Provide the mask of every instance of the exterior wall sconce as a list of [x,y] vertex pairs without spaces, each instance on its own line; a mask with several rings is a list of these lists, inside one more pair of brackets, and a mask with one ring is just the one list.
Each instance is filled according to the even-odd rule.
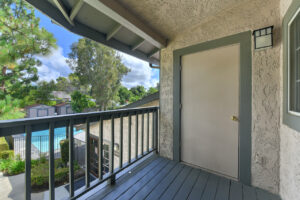
[[255,30],[253,31],[254,39],[255,49],[260,49],[270,47],[274,46],[273,45],[273,30],[274,26],[269,26],[271,27],[266,27],[261,29]]

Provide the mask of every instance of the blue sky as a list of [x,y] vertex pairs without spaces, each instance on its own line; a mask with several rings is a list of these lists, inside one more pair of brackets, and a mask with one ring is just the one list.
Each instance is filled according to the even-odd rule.
[[[53,49],[51,54],[45,57],[38,57],[42,62],[42,66],[38,67],[40,80],[50,81],[55,79],[60,76],[68,76],[68,74],[72,72],[66,62],[66,59],[71,50],[70,49],[71,44],[77,41],[77,40],[82,37],[72,33],[62,27],[52,23],[50,18],[38,11],[36,11],[36,16],[40,18],[40,26],[43,27],[50,32],[53,33],[57,41],[58,49]],[[122,63],[132,70],[122,79],[122,83],[125,87],[129,88],[133,87],[137,85],[142,85],[147,88],[155,86],[159,81],[159,69],[151,69],[148,64],[148,63],[129,55],[120,52],[122,59]]]

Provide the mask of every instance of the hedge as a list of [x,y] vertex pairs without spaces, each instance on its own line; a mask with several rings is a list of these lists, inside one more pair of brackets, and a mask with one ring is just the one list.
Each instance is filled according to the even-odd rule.
[[3,150],[5,151],[0,151],[0,159],[4,159],[13,158],[14,156],[14,151],[12,150]]
[[69,140],[67,139],[63,140],[60,141],[61,157],[62,161],[65,165],[66,166],[69,160]]
[[7,141],[6,142],[5,137],[0,137],[0,151],[10,150],[9,149],[9,147]]

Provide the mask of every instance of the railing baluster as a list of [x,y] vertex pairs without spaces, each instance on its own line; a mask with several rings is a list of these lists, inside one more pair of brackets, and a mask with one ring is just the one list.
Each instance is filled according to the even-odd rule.
[[155,140],[156,146],[156,153],[158,153],[159,147],[158,148],[159,143],[158,142],[159,138],[158,133],[158,110],[156,110],[155,115],[155,130],[156,142]]
[[135,126],[136,124],[135,129],[135,159],[139,158],[138,157],[138,112],[136,112],[136,122]]
[[154,145],[155,137],[155,118],[154,111],[152,111],[152,147],[153,151],[155,147]]
[[103,120],[101,117],[99,125],[99,139],[98,143],[99,155],[99,164],[98,168],[99,180],[102,180],[103,176]]
[[147,152],[149,152],[149,138],[150,126],[149,128],[150,124],[149,118],[150,120],[149,115],[149,111],[147,111]]
[[50,122],[49,127],[49,198],[50,200],[54,200],[55,198],[55,192],[54,190],[55,188],[54,169],[55,171],[54,166],[54,122]]
[[114,184],[115,182],[115,176],[113,175],[114,171],[114,116],[112,116],[111,119],[111,141],[109,151],[109,171],[111,176],[110,180],[110,184]]
[[74,132],[73,123],[74,123],[72,119],[71,119],[68,127],[69,131],[68,130],[69,134],[69,196],[72,197],[74,196]]
[[128,117],[128,163],[131,163],[131,115],[129,112]]
[[30,200],[31,198],[31,135],[32,137],[31,125],[26,125],[26,149],[25,160],[26,158],[25,165],[25,198],[26,200]]
[[141,155],[144,155],[144,112],[142,112],[142,123],[141,121],[142,125],[141,129],[142,127],[141,138],[141,142],[142,140],[141,145]]
[[119,158],[119,168],[121,169],[123,165],[123,117],[121,114],[120,119],[120,134],[119,149],[119,155],[120,153]]
[[89,175],[90,171],[90,125],[89,118],[87,118],[86,121],[86,141],[85,158],[86,156],[85,163],[86,167],[85,172],[85,180],[86,188],[90,187],[90,173]]

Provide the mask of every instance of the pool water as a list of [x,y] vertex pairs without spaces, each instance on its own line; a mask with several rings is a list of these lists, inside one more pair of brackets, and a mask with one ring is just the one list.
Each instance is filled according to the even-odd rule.
[[[44,131],[40,131],[32,132],[32,143],[40,152],[45,153],[49,151],[49,130],[42,130]],[[61,140],[66,139],[66,128],[64,127],[60,127],[62,128],[55,128],[54,131],[54,150],[60,149],[60,144],[59,144]],[[76,130],[74,127],[74,135],[78,134],[79,133],[83,131],[81,130]]]

